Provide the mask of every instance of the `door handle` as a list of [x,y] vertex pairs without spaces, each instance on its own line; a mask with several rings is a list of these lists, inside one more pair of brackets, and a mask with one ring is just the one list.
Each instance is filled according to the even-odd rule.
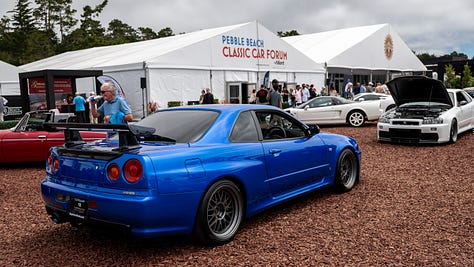
[[40,135],[39,134],[38,139],[46,139],[46,136],[44,135]]
[[269,153],[275,156],[279,156],[279,154],[280,154],[282,150],[280,149],[270,149]]

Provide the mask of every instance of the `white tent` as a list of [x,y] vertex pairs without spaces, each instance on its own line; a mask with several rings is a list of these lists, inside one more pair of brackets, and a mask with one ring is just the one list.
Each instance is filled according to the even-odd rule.
[[[257,22],[250,22],[237,25],[203,30],[175,36],[140,42],[68,52],[21,66],[27,71],[50,69],[99,69],[116,79],[124,89],[127,100],[135,114],[143,115],[146,101],[156,101],[160,107],[166,107],[169,101],[179,101],[185,103],[198,100],[201,90],[207,87],[212,88],[215,97],[222,101],[245,103],[249,91],[262,83],[264,74],[269,70],[271,79],[275,79],[292,84],[299,83],[312,83],[316,85],[324,85],[325,71],[322,64],[316,63],[274,34]],[[146,89],[141,89],[140,78],[146,78]],[[84,93],[91,89],[83,89]]]
[[23,72],[22,71],[21,69],[17,67],[2,61],[0,61],[0,95],[20,95],[19,76],[18,77],[19,72]]
[[422,72],[428,70],[410,49],[400,37],[390,24],[379,24],[375,25],[349,28],[331,31],[281,38],[306,55],[317,63],[326,64],[328,73],[357,74],[369,74],[370,76],[377,73],[388,74],[394,72]]

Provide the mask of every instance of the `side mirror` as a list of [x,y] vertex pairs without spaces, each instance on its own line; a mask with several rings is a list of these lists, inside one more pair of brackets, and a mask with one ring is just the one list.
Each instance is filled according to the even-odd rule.
[[308,128],[310,135],[311,136],[312,136],[320,133],[320,129],[318,125],[309,125],[309,130]]
[[305,111],[309,109],[309,105],[306,105],[304,108]]
[[364,102],[364,98],[359,98],[358,101],[362,102],[363,100]]
[[467,101],[465,100],[463,100],[459,102],[459,105],[462,106],[467,104]]

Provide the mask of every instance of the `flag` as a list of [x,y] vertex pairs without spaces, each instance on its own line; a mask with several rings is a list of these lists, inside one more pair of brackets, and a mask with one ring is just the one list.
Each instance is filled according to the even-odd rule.
[[269,71],[267,71],[264,76],[263,83],[266,87],[267,88],[269,88]]
[[101,75],[103,76],[98,76],[97,79],[101,84],[103,84],[107,82],[113,83],[114,85],[117,89],[117,95],[122,96],[120,97],[125,98],[125,94],[120,85],[115,79],[111,77],[106,75]]

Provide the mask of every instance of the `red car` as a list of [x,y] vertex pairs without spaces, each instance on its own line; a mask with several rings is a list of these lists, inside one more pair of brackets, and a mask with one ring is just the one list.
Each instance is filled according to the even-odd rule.
[[[38,162],[46,160],[50,147],[64,144],[64,131],[52,131],[48,130],[43,127],[43,122],[68,122],[72,115],[68,113],[60,113],[52,111],[33,111],[25,114],[15,127],[4,130],[0,130],[0,163],[11,162]],[[83,140],[87,142],[90,141],[104,139],[106,134],[103,132],[89,132],[85,131],[80,133]]]

